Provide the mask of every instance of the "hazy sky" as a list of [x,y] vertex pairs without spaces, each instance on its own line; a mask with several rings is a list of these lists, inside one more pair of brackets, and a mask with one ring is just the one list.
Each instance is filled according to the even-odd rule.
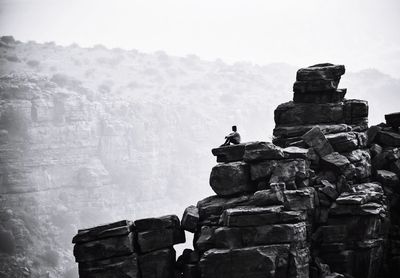
[[126,0],[0,0],[0,34],[9,34],[22,41],[35,40],[39,42],[54,41],[65,46],[75,42],[83,46],[102,44],[110,47],[133,48],[146,52],[161,50],[173,55],[183,56],[189,54],[195,54],[205,59],[212,60],[220,58],[229,63],[237,61],[249,61],[261,64],[273,62],[284,62],[299,66],[309,65],[318,62],[330,61],[345,64],[349,70],[356,70],[375,67],[396,77],[400,77],[400,0],[338,0],[332,1],[318,0],[249,0],[245,1],[225,0]]

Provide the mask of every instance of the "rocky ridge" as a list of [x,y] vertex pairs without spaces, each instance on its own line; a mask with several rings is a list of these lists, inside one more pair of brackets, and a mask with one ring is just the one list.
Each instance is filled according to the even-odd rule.
[[[185,210],[178,230],[183,229],[194,234],[193,250],[187,248],[174,264],[167,263],[172,257],[157,255],[146,261],[151,262],[153,271],[141,271],[143,262],[135,264],[114,277],[203,277],[313,277],[317,278],[350,277],[359,278],[388,277],[397,272],[400,255],[397,247],[400,238],[398,209],[399,203],[400,150],[399,113],[386,115],[386,124],[368,127],[368,105],[366,101],[345,99],[346,89],[338,89],[340,78],[345,72],[344,65],[320,64],[299,70],[293,87],[294,101],[280,105],[275,111],[274,143],[264,142],[252,142],[212,149],[219,163],[211,170],[210,185],[217,195],[206,198]],[[158,233],[151,233],[150,250],[133,251],[141,244],[142,232],[148,233],[153,225],[146,225],[144,230],[140,222],[155,222],[144,219],[124,227],[125,235],[117,237],[110,226],[104,232],[112,242],[118,237],[118,245],[133,233],[127,253],[145,256],[164,246],[157,246],[157,242],[169,242],[170,251],[173,244],[181,241],[168,241],[169,225],[158,224]],[[82,248],[84,258],[103,267],[92,272],[81,273],[81,277],[109,277],[107,273],[110,258],[121,258],[117,252],[124,250],[102,242],[94,249]],[[93,232],[94,236],[88,243],[96,245],[100,240],[97,232],[102,226],[77,233]],[[109,249],[113,250],[100,258],[91,256],[91,251],[97,254]],[[75,256],[82,270],[82,256]]]

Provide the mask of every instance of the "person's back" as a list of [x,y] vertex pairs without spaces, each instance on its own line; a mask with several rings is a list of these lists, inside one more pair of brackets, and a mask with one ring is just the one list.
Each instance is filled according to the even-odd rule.
[[236,144],[240,144],[241,140],[240,134],[236,131],[232,132],[230,135],[229,133],[230,141],[231,143]]
[[224,144],[220,146],[226,146],[230,144],[230,143],[235,144],[240,144],[241,140],[241,136],[240,135],[237,131],[237,127],[236,126],[232,126],[232,130],[233,132],[229,134],[229,135],[225,137],[226,140]]

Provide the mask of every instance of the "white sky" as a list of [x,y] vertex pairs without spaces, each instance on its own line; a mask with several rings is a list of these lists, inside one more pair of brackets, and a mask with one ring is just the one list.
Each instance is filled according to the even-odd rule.
[[75,42],[83,46],[91,46],[99,43],[109,47],[134,48],[144,52],[163,50],[169,54],[181,56],[195,54],[205,59],[212,60],[220,58],[229,63],[237,61],[248,61],[260,64],[275,62],[284,62],[299,66],[306,66],[314,63],[328,61],[345,64],[350,71],[373,67],[400,78],[400,0],[274,0],[236,0],[112,0],[0,0],[0,35],[10,34],[20,41],[34,40],[39,42],[54,41],[59,44],[68,45]]

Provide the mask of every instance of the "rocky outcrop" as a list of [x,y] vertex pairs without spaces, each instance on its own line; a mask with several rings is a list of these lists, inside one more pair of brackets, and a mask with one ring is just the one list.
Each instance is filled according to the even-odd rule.
[[[282,277],[381,277],[395,271],[399,256],[397,251],[398,233],[398,217],[396,212],[399,189],[400,152],[397,148],[397,114],[388,115],[388,124],[367,129],[368,104],[364,101],[343,99],[344,94],[338,92],[339,77],[344,74],[344,66],[322,64],[299,70],[294,88],[294,102],[279,106],[275,113],[276,124],[274,144],[266,142],[254,142],[217,148],[212,150],[219,163],[211,170],[210,185],[217,195],[203,199],[195,206],[188,207],[183,214],[181,226],[188,232],[194,233],[194,250],[186,249],[175,265],[169,264],[169,269],[153,277],[168,277],[175,271],[175,277]],[[147,232],[144,243],[141,229],[153,227],[152,221],[136,221],[137,244],[143,253],[177,243],[174,234],[166,232],[172,224],[161,221],[163,229],[154,234],[156,238],[152,239],[153,232]],[[160,254],[147,260],[161,260],[164,255]],[[140,276],[145,277],[143,270]]]
[[163,216],[164,217],[141,219],[134,222],[125,220],[105,225],[83,230],[79,230],[77,235],[73,238],[74,248],[74,256],[79,265],[79,277],[99,277],[156,278],[160,277],[173,278],[175,274],[175,267],[176,255],[173,245],[185,242],[185,236],[183,231],[180,226],[180,222],[177,216],[173,215]]
[[[267,142],[253,142],[217,148],[212,150],[219,163],[211,170],[210,185],[217,195],[200,200],[196,206],[189,206],[184,212],[181,225],[185,230],[194,234],[194,250],[186,249],[175,264],[165,264],[170,268],[151,277],[169,277],[173,271],[176,277],[196,278],[227,277],[314,277],[318,278],[333,277],[375,278],[386,277],[397,271],[397,263],[400,259],[398,250],[400,219],[398,213],[400,162],[400,152],[398,148],[398,113],[386,115],[387,123],[367,129],[368,104],[364,101],[344,99],[344,91],[337,88],[341,77],[345,71],[344,66],[321,64],[299,70],[294,88],[294,101],[280,106],[275,111],[275,145]],[[137,244],[131,243],[132,249],[137,245],[142,252],[150,251],[180,242],[172,231],[167,233],[171,226],[179,229],[179,225],[158,219],[157,221],[135,221]],[[164,259],[164,252],[145,260],[150,262]],[[158,233],[146,231],[144,239],[143,229],[152,229],[154,223],[158,223]],[[120,228],[108,234],[118,236]],[[129,234],[125,227],[123,239],[127,239]],[[88,258],[94,258],[88,245]],[[122,245],[118,251],[129,253]],[[138,275],[146,278],[146,270]],[[139,266],[145,263],[139,256]]]
[[[74,240],[74,253],[81,277],[263,277],[382,277],[398,271],[400,234],[399,199],[400,152],[399,113],[385,115],[387,123],[368,128],[368,105],[366,101],[345,99],[348,90],[338,88],[345,67],[328,64],[321,64],[299,70],[293,89],[293,101],[278,106],[275,112],[274,144],[267,142],[252,142],[212,149],[218,163],[211,171],[210,186],[217,195],[206,198],[185,210],[181,224],[176,216],[118,222],[90,229],[80,230]],[[18,207],[22,199],[19,194],[35,193],[31,204],[55,197],[58,187],[69,188],[68,196],[56,196],[72,207],[83,199],[92,201],[94,216],[107,213],[108,209],[119,202],[129,205],[133,201],[122,194],[109,196],[116,183],[128,185],[130,180],[142,181],[140,169],[130,174],[127,181],[119,181],[121,174],[144,166],[134,164],[125,136],[133,130],[125,125],[118,125],[118,119],[109,115],[113,105],[101,105],[73,92],[71,88],[85,91],[77,82],[69,82],[62,76],[56,76],[51,80],[38,78],[9,76],[3,77],[1,93],[7,101],[2,103],[0,122],[2,193],[8,195],[6,207]],[[37,231],[31,228],[25,229],[27,219],[12,217],[13,211],[1,212],[0,237],[10,243],[0,243],[1,252],[12,254],[22,249],[20,240]],[[194,234],[193,249],[186,249],[176,261],[173,245],[184,241],[183,229]],[[87,217],[93,224],[97,217],[63,214],[72,210],[68,207],[44,215],[54,222],[63,217]],[[50,263],[57,258],[46,246],[38,257]],[[115,163],[120,157],[129,162],[125,170]],[[21,268],[21,275],[41,276]],[[53,162],[60,162],[61,156],[64,168],[56,167]],[[55,141],[52,148],[40,142]],[[85,186],[94,188],[83,192],[78,188]],[[38,157],[43,157],[43,165],[37,165]],[[145,195],[147,190],[144,186],[138,196]],[[48,88],[47,98],[43,97],[44,88]],[[27,143],[34,147],[26,148]]]

